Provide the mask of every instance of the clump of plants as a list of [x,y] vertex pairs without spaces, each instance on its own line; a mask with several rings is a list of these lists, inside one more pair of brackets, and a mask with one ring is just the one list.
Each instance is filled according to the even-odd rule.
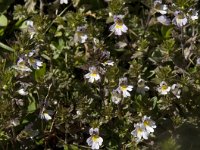
[[22,1],[0,1],[0,106],[0,146],[2,150],[15,149],[61,149],[65,150],[90,149],[107,149],[111,150],[140,149],[195,149],[200,147],[199,141],[200,133],[199,127],[200,105],[199,97],[200,93],[199,79],[200,69],[199,19],[198,15],[199,5],[197,0],[76,0],[26,0]]

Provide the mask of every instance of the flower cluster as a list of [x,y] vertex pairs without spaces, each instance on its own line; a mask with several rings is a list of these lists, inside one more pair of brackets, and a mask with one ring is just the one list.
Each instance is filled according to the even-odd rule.
[[179,99],[180,97],[181,91],[180,87],[181,89],[181,85],[179,84],[173,84],[171,87],[167,85],[168,84],[164,81],[163,80],[160,84],[160,85],[157,89],[158,92],[162,95],[167,95],[171,90],[173,94]]
[[139,142],[144,139],[147,140],[150,134],[154,132],[154,130],[156,127],[155,122],[151,119],[145,115],[142,119],[142,122],[134,124],[135,129],[130,133],[136,138],[136,142]]
[[166,4],[162,4],[162,1],[160,0],[155,0],[154,3],[154,12],[160,13],[161,14],[158,18],[157,16],[157,21],[161,23],[162,24],[167,26],[171,24],[171,22],[175,25],[180,28],[186,25],[188,21],[188,18],[192,20],[193,21],[197,20],[198,18],[198,11],[194,10],[196,9],[190,8],[190,9],[187,14],[187,15],[182,11],[178,10],[174,11],[174,19],[173,17],[172,22],[167,16],[169,8],[168,7]]
[[106,67],[113,66],[114,66],[114,62],[113,61],[109,59],[110,55],[110,52],[106,51],[102,51],[104,52],[98,52],[100,53],[100,57],[102,57],[99,59],[102,59],[100,64],[96,66],[93,66],[89,67],[89,73],[85,74],[84,76],[87,80],[88,78],[88,82],[92,83],[96,81],[100,81],[101,79],[101,74],[104,74],[106,71],[105,72],[106,68]]
[[43,63],[39,59],[35,59],[34,56],[36,53],[36,51],[34,50],[28,53],[28,56],[26,53],[24,56],[20,57],[19,58],[17,62],[17,65],[14,65],[13,68],[17,70],[19,72],[23,74],[23,73],[32,72],[32,68],[33,69],[37,70],[41,68],[39,67],[42,67]]

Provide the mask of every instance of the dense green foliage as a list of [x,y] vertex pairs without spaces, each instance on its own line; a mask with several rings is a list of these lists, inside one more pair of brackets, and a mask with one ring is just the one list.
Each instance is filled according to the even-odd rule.
[[[200,149],[200,128],[200,110],[200,43],[198,18],[192,18],[191,9],[198,10],[198,0],[163,0],[162,5],[166,4],[168,8],[166,15],[170,20],[187,18],[187,23],[180,24],[172,22],[168,24],[160,23],[157,18],[163,14],[157,9],[153,0],[69,0],[67,4],[60,4],[60,0],[24,0],[8,1],[0,0],[0,107],[0,149],[5,150],[14,149],[62,149],[66,150],[91,149],[86,141],[90,137],[89,128],[99,128],[99,136],[103,138],[103,143],[99,148],[108,150],[131,149],[193,150]],[[154,120],[156,125],[155,132],[151,133],[147,140],[138,141],[131,133],[134,129],[134,124],[139,123],[144,115],[149,116]],[[110,27],[116,23],[127,25],[128,30],[118,36]],[[129,90],[130,96],[124,95],[122,86],[133,86],[133,91]],[[100,78],[91,83],[90,76],[99,74]],[[118,83],[124,77],[128,78],[126,85]],[[113,102],[114,93],[119,96],[119,102]],[[114,15],[124,15],[121,19],[115,20]],[[181,15],[176,18],[175,11],[180,11]],[[91,72],[91,67],[95,67],[93,74],[85,75]],[[139,87],[143,88],[145,83],[146,89],[143,93]]]

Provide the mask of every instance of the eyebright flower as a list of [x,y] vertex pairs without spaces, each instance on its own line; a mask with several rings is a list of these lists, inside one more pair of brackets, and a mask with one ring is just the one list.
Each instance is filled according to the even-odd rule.
[[165,14],[167,14],[168,6],[161,3],[163,2],[161,0],[157,0],[155,1],[154,2],[154,9],[155,11],[160,13],[164,15]]
[[132,91],[133,87],[132,85],[127,85],[127,79],[125,76],[124,78],[120,78],[119,81],[119,87],[117,88],[118,92],[123,94],[123,98],[124,96],[125,98],[130,96],[129,90],[130,91]]
[[188,17],[192,20],[193,20],[193,21],[198,19],[198,11],[191,8],[190,8],[187,14]]
[[185,14],[183,12],[179,11],[175,11],[174,13],[174,17],[175,16],[173,20],[172,19],[173,24],[178,25],[176,26],[181,27],[187,24],[188,21]]
[[103,63],[102,64],[103,66],[107,66],[105,65],[109,66],[113,66],[114,64],[114,62],[110,60],[108,60]]
[[34,26],[34,24],[32,20],[27,20],[25,23],[26,27],[27,25],[27,30],[25,30],[29,33],[30,37],[31,40],[36,33]]
[[103,139],[99,136],[99,129],[97,128],[91,128],[89,131],[89,132],[91,136],[86,140],[88,141],[86,141],[89,146],[91,146],[91,149],[99,149],[99,148],[102,144],[103,143]]
[[32,72],[32,71],[28,66],[27,68],[26,63],[24,59],[20,58],[19,59],[17,62],[17,65],[13,66],[13,68],[19,71],[26,72]]
[[151,119],[149,118],[151,117],[147,117],[146,115],[142,118],[142,122],[145,128],[148,133],[154,132],[154,128],[156,128],[155,122]]
[[200,64],[200,56],[198,59],[197,57],[196,64],[197,65],[199,66]]
[[49,110],[43,110],[40,114],[40,118],[45,120],[48,121],[52,119],[51,115],[53,115],[53,111]]
[[33,67],[33,68],[37,70],[41,68],[39,67],[42,67],[42,63],[44,63],[39,60],[33,58],[29,58],[28,61],[29,65]]
[[135,90],[139,93],[143,94],[144,95],[146,91],[150,90],[149,89],[149,87],[145,85],[145,80],[141,79],[139,79],[137,85],[137,90]]
[[31,57],[35,55],[36,54],[36,50],[32,50],[28,53],[28,57]]
[[178,84],[173,84],[171,88],[172,93],[179,99],[180,97],[181,91],[180,87],[182,86]]
[[60,4],[68,4],[68,0],[60,0]]
[[138,142],[142,140],[142,137],[144,139],[148,139],[149,133],[150,132],[147,132],[145,127],[143,123],[136,123],[138,124],[134,124],[135,130],[134,129],[131,133],[137,140],[136,141]]
[[171,88],[170,85],[169,87],[165,81],[163,81],[160,83],[160,87],[157,88],[158,92],[162,95],[167,95]]
[[22,88],[17,91],[20,95],[24,96],[29,94],[27,93],[29,92],[26,92],[24,88]]
[[20,123],[19,119],[15,118],[15,119],[10,120],[10,125],[13,126],[18,126]]
[[168,26],[169,24],[170,26],[171,20],[164,15],[160,15],[162,16],[157,17],[157,21],[164,25]]
[[113,103],[118,104],[119,104],[122,98],[121,99],[121,95],[117,90],[113,90],[111,94],[111,99]]
[[32,27],[33,29],[33,21],[29,20],[28,21],[27,19],[26,24],[28,27]]
[[114,24],[112,26],[111,25],[109,29],[110,31],[115,33],[115,35],[120,35],[118,36],[122,35],[122,32],[126,33],[128,29],[126,25],[124,24],[122,18],[123,20],[123,15],[114,15]]
[[91,71],[84,76],[84,77],[89,79],[89,82],[92,83],[95,81],[96,81],[100,80],[100,76],[98,72],[96,67],[94,66],[90,67],[89,66],[89,71]]
[[85,43],[88,37],[86,33],[86,27],[84,26],[80,26],[76,28],[78,29],[77,30],[74,36],[74,42],[76,43],[80,42],[81,43]]

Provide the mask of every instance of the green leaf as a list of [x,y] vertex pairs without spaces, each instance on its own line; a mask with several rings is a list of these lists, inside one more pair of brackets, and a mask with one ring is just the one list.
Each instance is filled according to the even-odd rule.
[[157,97],[154,97],[150,100],[153,101],[153,109],[154,109],[157,103],[157,99],[158,101]]
[[162,36],[166,39],[171,37],[171,33],[173,30],[173,28],[171,27],[166,26],[162,26],[161,29]]
[[41,81],[41,78],[42,80],[46,72],[46,65],[44,62],[43,65],[40,69],[36,70],[34,75],[35,79],[37,82]]
[[8,46],[0,42],[0,47],[8,51],[12,52],[16,51],[15,50]]
[[29,103],[28,110],[29,113],[31,113],[35,111],[36,109],[36,103],[34,99],[33,101]]
[[8,25],[8,21],[5,15],[1,15],[0,18],[0,27],[4,27]]

